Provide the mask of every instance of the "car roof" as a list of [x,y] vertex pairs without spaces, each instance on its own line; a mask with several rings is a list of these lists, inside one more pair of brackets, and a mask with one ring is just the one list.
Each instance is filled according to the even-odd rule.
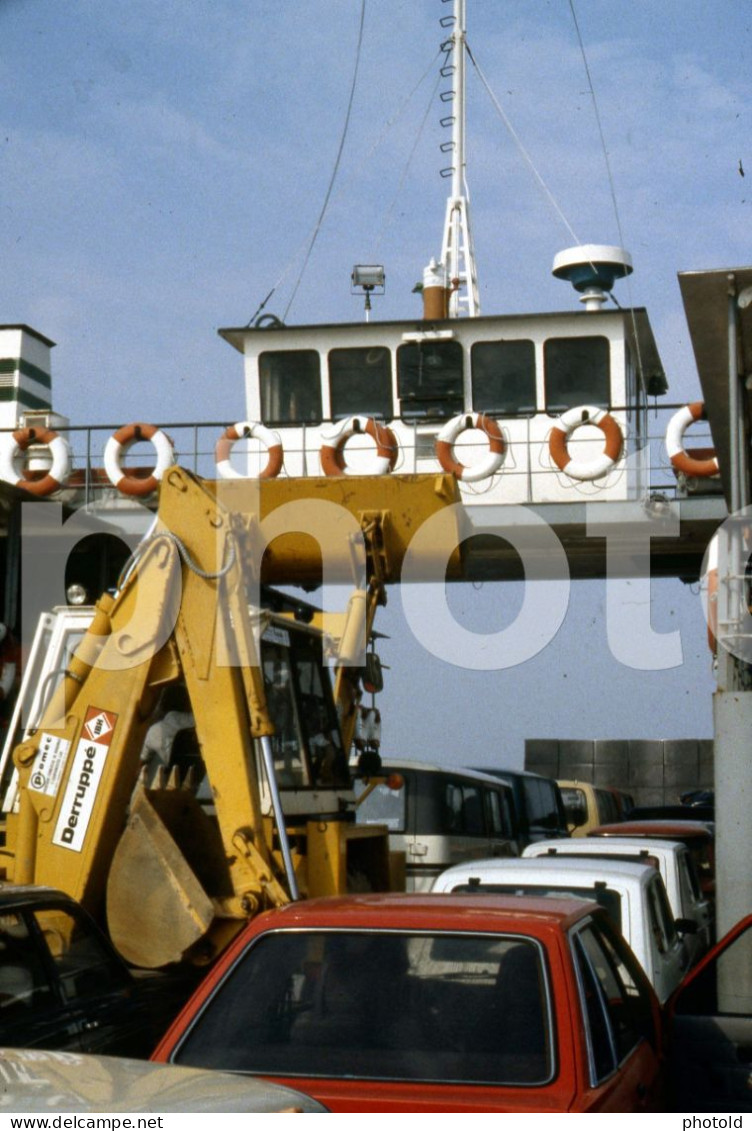
[[712,839],[713,835],[705,822],[686,820],[669,820],[653,820],[627,821],[619,823],[601,825],[588,831],[588,836],[620,836],[627,835],[635,837],[652,836],[658,836],[670,839],[672,833],[678,840],[688,836],[695,836],[702,839]]
[[526,778],[556,782],[554,778],[531,771],[520,769],[515,769],[503,767],[485,767],[487,768],[474,767],[474,769],[492,776],[507,776],[510,778]]
[[558,933],[594,910],[590,902],[564,898],[560,900],[544,897],[521,897],[466,893],[369,893],[361,895],[334,896],[291,903],[253,918],[241,937],[246,938],[264,930],[281,929],[322,928],[484,931],[538,934]]
[[[77,1052],[33,1049],[1,1048],[0,1056],[4,1106],[12,1111],[35,1112],[67,1111],[80,1112],[210,1112],[281,1113],[286,1111],[325,1112],[327,1108],[300,1092],[254,1077],[189,1067],[158,1064],[114,1056],[85,1055]],[[78,1126],[95,1126],[87,1120]]]
[[553,839],[535,842],[530,847],[529,856],[550,854],[564,856],[572,853],[594,855],[615,852],[626,855],[643,854],[653,854],[672,855],[688,851],[682,842],[667,839],[631,836],[626,835],[593,838],[584,837]]
[[382,764],[380,774],[387,774],[393,771],[411,770],[426,771],[433,773],[444,773],[460,777],[464,777],[480,780],[497,786],[501,783],[496,776],[480,770],[462,767],[441,765],[405,759],[390,759]]
[[574,883],[580,886],[594,886],[604,882],[609,886],[618,890],[642,886],[657,874],[654,868],[646,863],[595,859],[591,861],[561,857],[531,857],[506,859],[494,858],[471,861],[449,868],[438,877],[436,883],[469,881],[478,877],[482,883],[507,882],[520,882],[537,883],[541,882]]

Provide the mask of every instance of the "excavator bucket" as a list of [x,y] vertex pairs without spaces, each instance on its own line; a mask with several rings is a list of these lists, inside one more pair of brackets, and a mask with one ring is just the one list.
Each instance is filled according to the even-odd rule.
[[[179,962],[205,938],[215,920],[216,907],[207,890],[218,896],[225,895],[226,870],[218,831],[189,791],[178,789],[147,790],[139,786],[133,798],[129,821],[114,854],[107,885],[107,920],[112,941],[124,959],[134,965],[153,969]],[[207,944],[207,961],[213,949]],[[200,846],[200,858],[195,850]]]

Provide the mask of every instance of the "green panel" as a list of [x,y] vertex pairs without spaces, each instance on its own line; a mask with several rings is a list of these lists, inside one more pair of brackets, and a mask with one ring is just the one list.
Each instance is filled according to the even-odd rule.
[[22,374],[36,381],[47,388],[51,388],[51,376],[43,370],[22,358],[0,358],[0,373],[14,373],[18,371]]
[[22,408],[33,409],[51,409],[51,403],[49,398],[43,398],[36,396],[25,389],[12,388],[0,388],[0,403],[7,402],[17,401]]

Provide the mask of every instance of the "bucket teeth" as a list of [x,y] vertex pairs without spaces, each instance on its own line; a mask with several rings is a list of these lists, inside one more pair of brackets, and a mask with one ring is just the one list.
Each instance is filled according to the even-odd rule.
[[167,780],[166,789],[177,790],[181,788],[181,781],[178,768],[175,765],[170,772]]

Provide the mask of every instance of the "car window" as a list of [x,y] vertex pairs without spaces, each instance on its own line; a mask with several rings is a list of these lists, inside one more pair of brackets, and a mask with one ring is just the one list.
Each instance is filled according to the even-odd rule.
[[[51,1004],[53,1000],[53,992],[39,951],[30,935],[25,921],[19,912],[6,912],[0,916],[0,1036],[6,1026],[16,1024],[33,1011]],[[13,1043],[10,1033],[4,1039],[9,1043]]]
[[635,962],[606,930],[592,923],[575,932],[572,940],[583,1011],[586,1021],[592,1081],[594,1085],[612,1072],[643,1038],[656,1042],[651,1003],[637,972]]
[[68,1002],[117,990],[130,983],[126,970],[106,947],[87,921],[61,908],[35,910],[33,916],[57,973],[63,998]]
[[654,881],[647,886],[648,909],[650,926],[659,953],[666,954],[677,941],[677,935],[674,917],[670,907],[662,880],[657,875]]
[[685,907],[702,900],[700,884],[694,860],[690,853],[685,849],[679,856],[679,872],[683,903]]
[[270,1074],[532,1085],[548,1081],[554,1072],[548,984],[542,951],[536,942],[516,936],[485,934],[413,934],[385,931],[369,932],[283,931],[265,933],[245,951],[189,1029],[172,1059],[181,1064]]
[[489,894],[522,895],[541,897],[563,898],[570,897],[580,900],[590,900],[596,902],[606,910],[617,929],[622,930],[621,896],[619,892],[601,883],[596,887],[580,886],[558,882],[528,882],[521,879],[505,883],[495,882],[483,882],[480,878],[472,878],[468,881],[451,889],[457,892],[483,892]]

